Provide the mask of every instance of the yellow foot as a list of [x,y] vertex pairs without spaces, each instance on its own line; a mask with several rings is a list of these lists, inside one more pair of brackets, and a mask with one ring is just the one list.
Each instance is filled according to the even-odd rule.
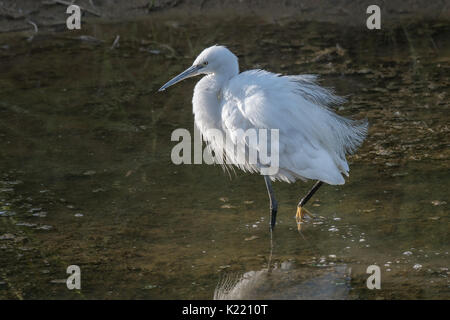
[[297,208],[296,219],[298,230],[299,231],[301,231],[301,226],[304,220],[303,218],[306,214],[307,215],[312,218],[314,218],[314,217],[309,211],[302,207],[298,206]]

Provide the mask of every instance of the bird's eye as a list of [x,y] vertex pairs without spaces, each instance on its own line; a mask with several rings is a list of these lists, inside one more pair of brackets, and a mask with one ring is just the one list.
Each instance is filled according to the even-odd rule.
[[208,61],[204,61],[203,64],[204,66],[208,65]]

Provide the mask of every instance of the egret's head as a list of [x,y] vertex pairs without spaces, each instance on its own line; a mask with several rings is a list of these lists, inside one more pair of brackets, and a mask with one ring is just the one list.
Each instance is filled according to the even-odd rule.
[[158,90],[162,91],[170,86],[187,78],[202,74],[219,74],[227,77],[231,77],[239,73],[238,60],[236,56],[229,50],[225,47],[217,45],[204,49],[195,60],[192,66],[187,69],[186,70],[169,81]]

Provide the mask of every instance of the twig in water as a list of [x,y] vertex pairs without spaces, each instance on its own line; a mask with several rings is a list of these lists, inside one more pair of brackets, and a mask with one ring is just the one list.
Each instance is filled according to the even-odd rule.
[[114,49],[119,45],[119,41],[120,37],[121,36],[117,35],[110,49]]
[[38,28],[36,24],[32,21],[31,20],[27,20],[27,23],[31,24],[34,28],[35,33],[38,33]]
[[27,19],[26,22],[32,25],[33,26],[35,34],[30,35],[32,36],[27,38],[27,41],[30,42],[33,40],[36,33],[37,35],[38,31],[38,28],[36,24],[32,21]]

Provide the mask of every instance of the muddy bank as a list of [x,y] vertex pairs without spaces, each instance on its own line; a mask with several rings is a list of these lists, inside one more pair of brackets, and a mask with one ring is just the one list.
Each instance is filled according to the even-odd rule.
[[[366,8],[374,2],[369,0],[350,1],[312,0],[300,1],[238,0],[220,0],[216,1],[208,0],[130,0],[126,1],[108,0],[79,0],[74,2],[82,8],[83,15],[82,23],[89,24],[99,20],[110,21],[121,21],[143,17],[153,17],[187,15],[198,18],[204,15],[217,15],[233,17],[241,15],[254,15],[263,17],[269,20],[276,20],[294,18],[301,21],[312,21],[331,22],[346,25],[360,25],[364,27],[367,16]],[[0,32],[32,30],[36,28],[56,30],[65,29],[66,12],[67,4],[72,1],[56,0],[41,1],[29,0],[2,0],[0,4]],[[381,9],[382,23],[386,25],[396,25],[408,19],[420,19],[445,20],[450,18],[450,8],[449,1],[438,1],[414,0],[406,1],[397,0],[393,1],[377,1]]]

